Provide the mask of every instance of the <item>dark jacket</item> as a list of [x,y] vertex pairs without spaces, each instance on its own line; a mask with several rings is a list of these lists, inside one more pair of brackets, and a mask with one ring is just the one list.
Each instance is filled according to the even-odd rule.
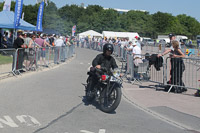
[[160,72],[160,67],[164,66],[163,65],[163,58],[161,57],[157,57],[157,54],[152,54],[149,59],[149,63],[150,67],[151,65],[155,65],[154,66],[158,72],[159,70]]
[[95,59],[93,60],[92,65],[94,67],[98,65],[101,65],[101,67],[106,67],[108,71],[109,70],[112,68],[112,69],[117,68],[118,68],[118,67],[114,58],[111,56],[108,57],[106,56],[102,53],[102,54],[97,55]]
[[22,47],[20,46],[24,44],[24,40],[22,38],[18,37],[17,37],[14,42],[13,46],[15,49],[20,48]]

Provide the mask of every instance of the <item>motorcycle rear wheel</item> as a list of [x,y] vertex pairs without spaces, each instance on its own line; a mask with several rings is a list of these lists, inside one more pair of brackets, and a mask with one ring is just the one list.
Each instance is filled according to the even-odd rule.
[[107,99],[106,96],[106,90],[105,88],[101,94],[100,101],[100,110],[101,110],[106,113],[110,113],[114,111],[118,106],[121,100],[121,94],[122,96],[121,88],[117,87],[115,87],[115,89],[114,87],[112,91],[109,95]]

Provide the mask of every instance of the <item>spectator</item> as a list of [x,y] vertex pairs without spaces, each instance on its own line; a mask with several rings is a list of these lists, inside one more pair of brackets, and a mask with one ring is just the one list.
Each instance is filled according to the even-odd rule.
[[85,39],[83,38],[81,38],[81,48],[84,48]]
[[49,35],[49,44],[52,46],[54,46],[54,39],[53,35]]
[[132,52],[134,61],[134,65],[137,66],[140,64],[138,63],[142,63],[141,55],[142,53],[141,52],[141,48],[135,43],[133,43],[133,48]]
[[139,63],[143,63],[141,56],[141,49],[134,41],[133,46],[133,50],[132,51],[134,63],[134,76],[136,79],[140,79],[140,74],[138,74],[138,69]]
[[28,45],[29,50],[29,54],[28,54],[30,62],[30,64],[28,68],[30,70],[37,70],[32,68],[32,67],[35,63],[35,67],[37,68],[36,59],[36,47],[40,47],[40,45],[38,45],[35,41],[36,37],[37,36],[33,34],[31,37],[31,40],[29,42],[29,47]]
[[140,47],[141,50],[141,44],[140,37],[136,36],[135,37],[137,41],[136,45],[139,47]]
[[190,38],[188,45],[189,43],[189,48],[192,44],[192,40]]
[[132,42],[130,40],[129,45],[127,48],[124,48],[128,51],[133,51],[133,49],[134,47]]
[[[172,41],[175,40],[176,40],[176,38],[175,34],[171,33],[169,34],[170,44],[171,47],[169,48],[172,50],[174,50],[173,46],[172,45]],[[179,49],[181,49],[181,43],[179,41]]]
[[[183,86],[184,86],[184,84],[182,80],[182,76],[185,69],[185,67],[184,63],[182,59],[182,57],[185,57],[184,53],[183,53],[179,47],[180,43],[176,40],[172,39],[174,40],[171,41],[173,49],[166,50],[163,54],[160,55],[160,54],[157,56],[164,56],[166,54],[170,52],[171,53],[170,57],[171,57],[170,63],[171,61],[171,69],[170,73],[171,77],[169,82],[168,80],[168,84]],[[179,93],[180,93],[184,91],[187,91],[187,89],[183,88],[179,88],[178,86],[177,91]],[[167,92],[169,88],[166,88],[166,90]]]
[[38,58],[40,61],[40,65],[44,64],[42,65],[46,67],[47,67],[47,65],[45,59],[46,54],[45,53],[45,46],[44,39],[40,37],[42,37],[42,35],[38,35],[36,39],[35,40],[36,43],[41,47],[40,50],[39,58]]
[[54,59],[54,64],[59,64],[59,59],[60,61],[59,56],[59,52],[61,51],[61,47],[65,45],[64,44],[63,37],[61,36],[59,37],[55,40],[55,52],[54,50],[55,54]]
[[29,47],[29,42],[31,41],[30,34],[29,33],[25,35],[27,36],[24,38],[25,49],[26,47],[24,54],[24,59],[25,67],[28,72],[29,69],[30,62],[29,59],[29,50],[28,45]]
[[[23,65],[24,51],[25,50],[21,48],[24,48],[24,40],[22,35],[22,31],[19,31],[18,34],[18,36],[15,40],[13,45],[15,49],[18,49],[17,57],[15,58],[14,59],[14,60],[17,59],[16,70],[20,70],[20,72],[24,72],[22,69]],[[14,68],[14,65],[13,66]]]
[[8,41],[5,36],[3,36],[2,43],[3,44],[1,44],[3,49],[6,49],[7,47]]
[[49,51],[49,47],[53,47],[52,46],[51,44],[50,46],[49,39],[46,34],[43,34],[42,38],[44,41],[44,47],[42,48],[43,54],[41,52],[42,59],[44,63],[44,66],[47,67],[49,66],[46,64],[45,56],[46,58],[46,53],[50,52]]

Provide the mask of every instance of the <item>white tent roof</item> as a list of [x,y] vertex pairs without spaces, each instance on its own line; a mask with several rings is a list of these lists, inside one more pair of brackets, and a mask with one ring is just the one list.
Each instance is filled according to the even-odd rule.
[[129,38],[129,40],[131,40],[135,39],[135,36],[138,36],[139,38],[139,34],[135,32],[119,32],[107,31],[103,31],[103,33],[102,33],[104,37],[111,38],[109,37],[113,38],[117,37],[124,38]]
[[93,36],[98,37],[103,37],[103,35],[93,30],[90,30],[83,32],[79,34],[78,33],[79,37],[84,37],[89,36],[89,35],[93,37]]

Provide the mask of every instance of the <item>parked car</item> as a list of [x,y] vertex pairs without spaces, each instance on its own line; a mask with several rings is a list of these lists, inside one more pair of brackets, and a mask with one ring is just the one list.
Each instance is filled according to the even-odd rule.
[[154,45],[154,40],[150,38],[143,38],[142,42],[143,42],[148,45]]

